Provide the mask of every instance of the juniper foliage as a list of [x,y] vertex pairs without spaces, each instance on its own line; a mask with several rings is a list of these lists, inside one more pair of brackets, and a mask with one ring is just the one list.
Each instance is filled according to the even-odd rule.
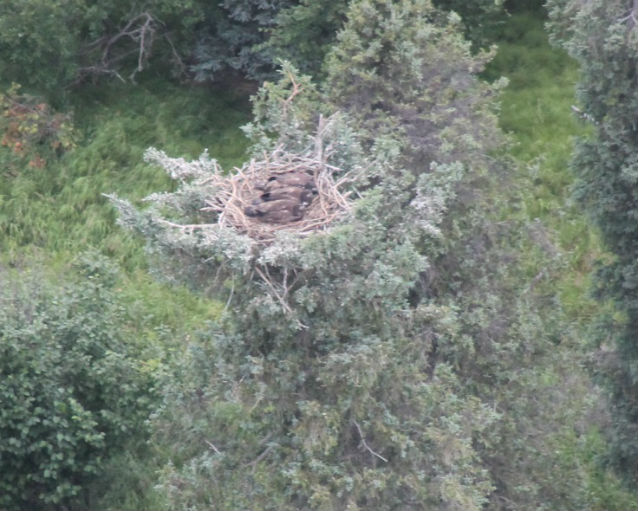
[[[427,0],[360,0],[349,5],[348,20],[326,62],[327,79],[320,90],[287,66],[279,83],[267,83],[255,98],[255,121],[246,127],[256,158],[277,146],[297,155],[316,145],[319,117],[342,112],[323,141],[330,162],[354,176],[352,215],[305,239],[286,232],[266,247],[230,229],[192,227],[211,220],[200,213],[208,194],[206,175],[216,167],[205,156],[197,162],[179,162],[161,155],[155,160],[168,170],[179,169],[177,192],[151,196],[146,210],[114,197],[124,224],[142,233],[169,278],[180,278],[205,291],[226,294],[226,320],[201,334],[182,363],[181,378],[167,386],[165,405],[155,421],[158,437],[175,446],[160,485],[173,509],[480,509],[524,510],[582,506],[577,466],[562,464],[565,481],[558,482],[546,471],[560,460],[555,446],[580,423],[585,406],[577,361],[562,355],[572,338],[563,326],[559,303],[546,284],[557,264],[550,239],[541,225],[498,221],[497,191],[507,185],[508,162],[496,157],[503,138],[497,127],[495,99],[502,82],[486,85],[477,76],[490,54],[473,55],[456,15],[441,16]],[[563,375],[574,370],[575,385],[560,385]],[[520,261],[522,250],[535,255],[525,268]],[[562,402],[559,408],[539,406],[541,402]]]
[[[362,192],[350,217],[305,239],[286,234],[264,249],[242,235],[219,231],[215,237],[172,228],[165,223],[169,210],[171,222],[197,219],[198,187],[185,180],[176,192],[149,198],[160,207],[139,211],[118,200],[124,223],[141,231],[154,249],[182,260],[177,266],[197,268],[197,282],[210,283],[222,274],[229,293],[226,321],[191,351],[188,380],[169,397],[158,429],[169,437],[179,436],[181,450],[164,473],[163,486],[173,508],[351,509],[388,507],[480,509],[492,487],[477,459],[473,443],[495,419],[494,413],[475,398],[463,396],[456,376],[445,363],[432,367],[429,356],[434,336],[451,336],[455,329],[455,311],[426,302],[417,307],[409,303],[410,290],[428,264],[426,255],[415,250],[416,238],[436,235],[452,182],[460,178],[462,170],[454,165],[441,166],[417,180],[399,167],[397,146],[391,141],[380,141],[374,151],[366,157],[344,118],[324,141],[339,147],[338,162],[345,171],[359,173]],[[286,134],[269,141],[294,151],[316,141],[315,134],[302,129],[311,122],[294,109],[260,126],[262,132]],[[273,111],[283,106],[279,98],[288,94],[290,81],[286,78],[258,100],[256,111]],[[203,163],[185,164],[183,176],[207,171]],[[387,176],[372,188],[366,183]],[[269,143],[261,136],[257,148]],[[302,80],[312,95],[311,82]]]
[[[539,509],[546,505],[558,507],[583,507],[578,469],[565,466],[563,483],[559,488],[545,470],[560,461],[555,448],[561,436],[576,434],[573,426],[584,419],[586,378],[579,369],[579,358],[569,354],[572,335],[566,324],[560,303],[548,280],[561,266],[560,256],[547,229],[541,223],[500,218],[504,198],[515,206],[517,199],[512,175],[515,163],[500,154],[505,140],[497,125],[495,100],[504,80],[484,84],[477,76],[491,56],[489,52],[473,54],[470,44],[462,38],[460,20],[453,14],[443,17],[428,0],[397,1],[371,0],[352,3],[348,20],[327,60],[328,78],[323,86],[332,100],[351,116],[365,143],[372,146],[379,137],[392,137],[401,146],[401,164],[415,176],[429,175],[433,162],[453,162],[464,169],[462,178],[451,185],[451,197],[440,226],[441,236],[418,244],[421,253],[428,253],[430,264],[412,291],[412,301],[445,304],[457,312],[457,331],[452,341],[434,342],[430,363],[450,363],[467,392],[503,412],[490,431],[494,435],[480,451],[497,489],[490,495],[490,509]],[[563,410],[571,418],[567,421],[560,411],[534,406],[535,398],[542,395],[550,401],[572,403]],[[570,372],[575,376],[571,385],[561,386],[551,382]],[[540,434],[541,441],[530,440]]]
[[638,132],[638,4],[634,1],[586,1],[550,0],[548,5],[554,39],[581,63],[582,76],[577,93],[583,120],[590,124],[595,134],[589,139],[581,139],[576,146],[571,167],[577,179],[574,193],[599,229],[603,240],[612,255],[611,260],[600,261],[594,279],[594,293],[602,303],[611,302],[612,306],[604,308],[591,332],[592,341],[597,348],[594,369],[608,390],[612,408],[613,425],[612,442],[614,449],[610,460],[635,486],[638,475],[638,374],[636,370],[638,359],[638,304],[636,300],[638,285]]

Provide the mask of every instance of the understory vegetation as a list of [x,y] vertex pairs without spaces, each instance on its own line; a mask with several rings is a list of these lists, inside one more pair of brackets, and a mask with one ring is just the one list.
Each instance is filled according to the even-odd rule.
[[[407,0],[293,1],[225,0],[212,8],[204,1],[150,0],[132,8],[123,1],[32,0],[0,6],[0,439],[0,509],[67,509],[478,510],[519,511],[569,509],[638,510],[636,415],[636,178],[638,98],[636,13],[630,2],[594,0],[505,1]],[[321,162],[346,202],[314,231],[277,230],[273,240],[256,240],[228,223],[210,203],[217,192],[211,176],[258,163],[265,168],[280,160]],[[614,62],[604,81],[597,73]]]

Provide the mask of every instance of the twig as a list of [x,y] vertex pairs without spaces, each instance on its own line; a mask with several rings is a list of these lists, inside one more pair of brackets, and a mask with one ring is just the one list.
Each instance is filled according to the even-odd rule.
[[204,438],[204,442],[218,454],[221,455],[222,453],[213,443],[205,439]]
[[353,422],[356,427],[360,437],[363,447],[367,450],[373,455],[385,462],[387,463],[388,461],[387,459],[378,453],[373,450],[367,443],[360,427],[357,421],[353,419]]
[[234,292],[234,278],[232,281],[231,291],[230,289],[229,297],[227,301],[223,310],[222,315],[224,315],[228,309],[232,300]]
[[[292,316],[294,314],[291,308],[285,299],[285,295],[282,297],[273,284],[269,274],[265,275],[263,271],[255,265],[255,270],[260,277],[266,284],[273,294],[281,304],[285,311]],[[299,320],[300,319],[295,318],[296,323],[300,329],[306,329],[309,327]],[[267,267],[265,267],[265,268],[267,272]]]
[[172,222],[162,219],[158,219],[158,222],[164,224],[177,228],[184,230],[203,229],[209,227],[217,227],[217,224],[180,224]]
[[256,468],[257,464],[264,459],[267,455],[275,446],[276,445],[271,444],[254,460],[246,464],[245,466],[251,466],[253,473]]
[[273,284],[270,280],[262,271],[262,270],[257,267],[254,268],[256,272],[267,285],[283,307],[288,313],[292,314],[292,310],[288,304],[285,300],[277,291]]
[[287,112],[287,107],[291,104],[294,97],[298,95],[303,89],[295,80],[293,74],[288,71],[288,78],[290,79],[293,89],[291,93],[287,99],[283,101],[283,105],[282,112],[285,116]]

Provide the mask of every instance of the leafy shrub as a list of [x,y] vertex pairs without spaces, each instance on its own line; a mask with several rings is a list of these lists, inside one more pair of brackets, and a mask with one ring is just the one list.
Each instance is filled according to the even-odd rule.
[[34,96],[19,93],[21,87],[14,83],[6,93],[0,93],[0,132],[2,136],[0,145],[11,149],[13,153],[24,158],[29,158],[29,167],[43,168],[47,162],[45,158],[51,154],[58,155],[73,148],[75,144],[73,138],[73,127],[70,114],[54,113],[51,107],[41,99]]
[[152,377],[141,370],[134,343],[127,332],[129,320],[117,303],[112,287],[116,276],[108,264],[98,258],[87,256],[80,262],[83,279],[57,288],[42,282],[39,275],[12,276],[6,273],[0,275],[0,400],[3,404],[0,413],[0,505],[4,509],[61,509],[82,501],[82,492],[99,473],[103,461],[123,448],[127,442],[142,435],[152,396]]
[[134,75],[146,68],[152,59],[167,63],[179,71],[186,67],[180,58],[190,47],[190,29],[201,16],[197,1],[150,0],[132,3],[127,0],[112,0],[97,2],[86,0],[8,0],[0,3],[0,75],[5,80],[9,79],[44,90],[53,95],[59,95],[66,87],[83,79],[105,76],[116,77],[122,80],[133,79]]

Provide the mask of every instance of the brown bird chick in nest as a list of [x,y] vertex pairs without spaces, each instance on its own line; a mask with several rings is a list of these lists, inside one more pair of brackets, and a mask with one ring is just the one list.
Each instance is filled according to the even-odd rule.
[[308,205],[312,200],[314,195],[310,189],[293,186],[287,186],[285,187],[273,188],[260,195],[260,201],[271,201],[285,199],[293,199],[303,204]]
[[293,171],[279,174],[274,174],[269,177],[266,182],[255,187],[257,188],[266,191],[281,187],[292,187],[292,186],[306,189],[312,192],[316,193],[316,188],[314,178],[305,172]]
[[264,222],[273,223],[288,223],[300,220],[303,216],[305,210],[312,201],[317,192],[313,177],[303,172],[293,172],[284,173],[271,175],[266,182],[256,186],[257,189],[263,191],[258,198],[252,200],[251,206],[246,207],[244,211],[247,216],[255,217]]
[[245,214],[252,217],[256,217],[265,222],[270,223],[280,223],[282,224],[297,221],[302,218],[305,205],[294,199],[278,199],[280,200],[263,201],[253,205],[245,208]]

